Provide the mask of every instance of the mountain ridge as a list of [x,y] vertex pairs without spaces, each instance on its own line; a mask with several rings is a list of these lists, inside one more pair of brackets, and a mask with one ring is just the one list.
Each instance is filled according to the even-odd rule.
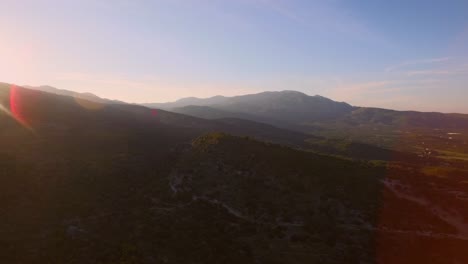
[[[468,114],[412,111],[401,111],[381,108],[352,106],[346,103],[334,101],[321,95],[309,96],[303,93],[294,91],[282,91],[280,92],[265,92],[257,94],[223,98],[222,103],[212,104],[208,101],[197,101],[197,105],[184,104],[180,102],[174,108],[172,104],[160,105],[170,111],[207,119],[232,118],[239,118],[268,124],[285,129],[326,138],[337,138],[359,142],[397,150],[418,153],[427,148],[436,146],[443,149],[458,152],[463,151],[466,141],[464,136],[459,136],[459,140],[455,142],[447,134],[468,135]],[[420,137],[419,143],[415,145],[414,137]],[[424,145],[427,141],[435,143],[432,145]]]
[[[229,97],[217,96],[206,99],[190,98],[178,101],[179,107],[172,108],[167,110],[189,116],[213,120],[227,118],[238,118],[271,125],[275,127],[324,138],[344,139],[390,149],[419,153],[428,146],[422,143],[429,141],[434,142],[437,147],[450,151],[461,152],[464,148],[464,135],[468,135],[468,114],[449,114],[434,112],[401,111],[378,108],[358,107],[341,102],[337,102],[319,95],[309,96],[300,92],[287,90],[278,92],[265,92],[257,94]],[[93,105],[83,101],[84,105],[91,108],[101,108],[106,100]],[[459,135],[457,141],[451,141],[451,137],[445,136],[449,133]],[[414,144],[414,134],[420,135],[420,144]],[[193,102],[200,106],[192,106]],[[73,92],[71,96],[77,99]]]
[[[159,107],[168,109],[176,107],[191,105],[198,106],[206,106],[218,104],[219,102],[232,101],[241,101],[246,98],[249,98],[254,96],[259,97],[275,95],[283,95],[281,96],[289,95],[293,95],[303,97],[311,97],[334,101],[326,97],[318,95],[311,96],[299,91],[291,90],[283,90],[281,91],[266,91],[258,93],[249,94],[233,96],[228,97],[220,95],[204,98],[192,97],[188,97],[182,98],[172,102],[160,103],[147,103],[141,104],[150,107]],[[339,103],[344,103],[343,101]]]
[[[397,159],[398,152],[381,153],[379,148],[367,149],[367,145],[318,138],[298,132],[282,130],[267,124],[232,118],[210,120],[129,104],[106,104],[101,108],[86,108],[71,97],[0,84],[0,203],[0,246],[0,255],[6,263],[47,263],[52,260],[58,263],[194,263],[246,263],[380,263],[382,258],[391,259],[390,263],[401,263],[409,259],[411,263],[446,263],[449,258],[464,264],[467,260],[466,201],[466,160],[454,171],[455,162],[444,157],[438,164],[429,159],[433,150],[426,151],[426,156],[416,159]],[[330,154],[361,152],[374,158],[382,153],[387,161],[373,161],[339,157],[300,150],[309,139]],[[420,142],[420,138],[414,138],[410,143]]]
[[70,90],[62,89],[47,85],[36,86],[24,85],[20,87],[22,87],[30,89],[35,90],[61,95],[69,96],[81,99],[87,100],[98,103],[114,103],[123,104],[126,103],[122,101],[109,99],[98,96],[90,92],[78,92]]

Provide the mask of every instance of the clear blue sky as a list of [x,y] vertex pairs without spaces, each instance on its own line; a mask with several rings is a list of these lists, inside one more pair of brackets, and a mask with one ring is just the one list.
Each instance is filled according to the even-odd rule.
[[64,89],[92,92],[100,96],[134,102],[162,102],[189,96],[235,95],[270,90],[298,90],[311,95],[318,94],[357,105],[404,109],[468,113],[468,0],[431,1],[327,0],[322,1],[304,0],[42,0],[0,0],[0,13],[0,81],[26,85],[50,85]]

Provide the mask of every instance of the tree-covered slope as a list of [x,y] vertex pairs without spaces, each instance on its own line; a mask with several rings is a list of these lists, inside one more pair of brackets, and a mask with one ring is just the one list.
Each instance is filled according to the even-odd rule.
[[465,170],[436,171],[442,168],[420,167],[406,163],[385,163],[361,162],[318,154],[222,133],[205,133],[223,127],[238,134],[262,131],[264,138],[301,140],[301,134],[285,131],[277,132],[270,126],[233,119],[211,121],[133,105],[102,105],[95,107],[78,103],[72,98],[7,86],[0,90],[0,183],[0,259],[7,263],[337,263],[401,263],[406,259],[436,263],[465,262],[468,258],[463,248],[467,246],[466,219],[467,194]]

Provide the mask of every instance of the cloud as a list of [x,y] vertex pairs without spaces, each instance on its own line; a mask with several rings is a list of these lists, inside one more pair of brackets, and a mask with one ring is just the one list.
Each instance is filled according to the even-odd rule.
[[406,74],[408,76],[425,76],[429,75],[438,76],[450,76],[462,74],[464,75],[468,74],[468,65],[456,65],[454,66],[448,67],[441,69],[421,70],[408,71]]
[[[370,41],[377,42],[381,45],[387,45],[388,41],[385,37],[374,30],[367,24],[349,10],[340,5],[335,1],[304,1],[308,4],[300,1],[266,0],[251,0],[251,2],[257,3],[262,7],[272,11],[280,16],[295,22],[302,26],[318,31],[324,32],[330,34],[344,34],[348,37],[363,39]],[[306,4],[307,7],[301,6]]]
[[302,19],[289,8],[286,6],[277,1],[271,0],[255,0],[258,2],[282,16],[297,22],[301,23],[305,23],[306,22]]
[[407,75],[410,76],[427,75],[450,75],[458,73],[456,71],[440,70],[422,70],[420,71],[411,71],[407,72]]
[[385,70],[385,72],[392,72],[405,67],[419,65],[417,66],[423,65],[439,63],[446,62],[450,60],[450,57],[443,57],[439,58],[433,58],[417,60],[407,61],[401,63],[393,66],[387,67]]

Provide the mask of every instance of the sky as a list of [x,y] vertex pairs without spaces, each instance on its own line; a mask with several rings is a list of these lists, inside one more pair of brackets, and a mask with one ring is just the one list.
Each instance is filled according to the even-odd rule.
[[468,113],[468,0],[444,0],[439,1],[419,0],[221,0],[0,0],[0,74],[0,81],[20,85],[50,85],[58,88],[93,93],[103,97],[137,103],[166,102],[189,96],[206,97],[217,95],[229,96],[267,91],[296,90],[311,95],[317,94],[356,105],[389,108],[393,109]]

